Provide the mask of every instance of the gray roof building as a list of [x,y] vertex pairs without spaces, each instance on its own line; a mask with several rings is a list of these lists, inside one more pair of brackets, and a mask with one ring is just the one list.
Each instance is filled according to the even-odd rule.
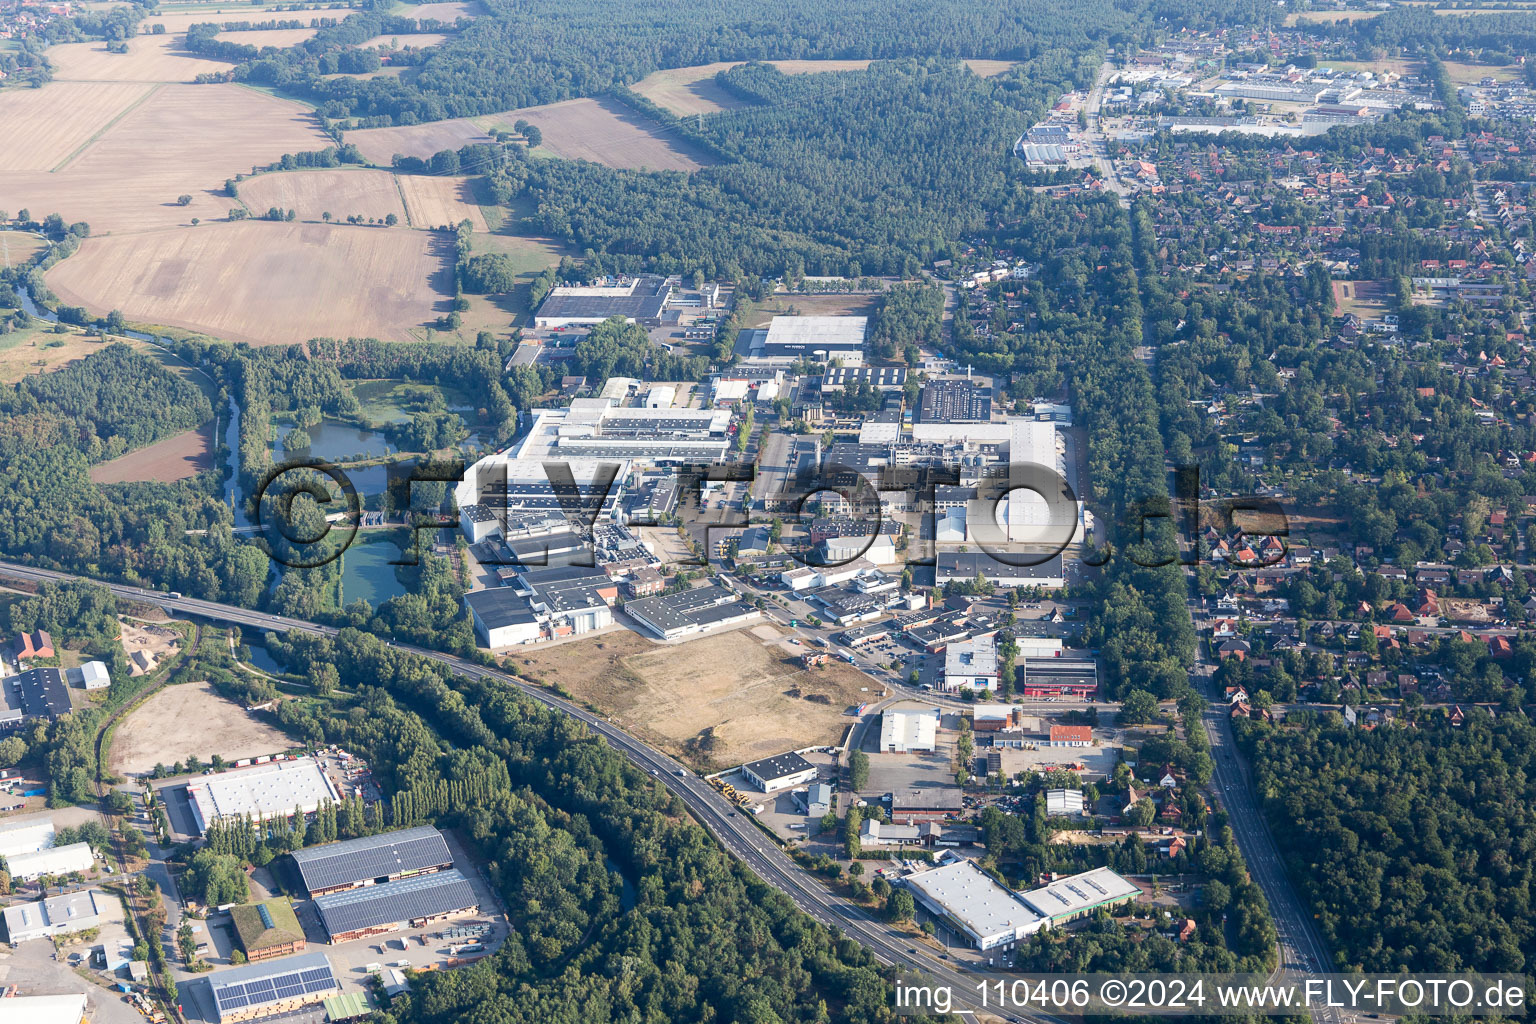
[[341,988],[329,961],[323,953],[315,952],[221,971],[208,977],[217,1019],[221,1022],[245,1020],[317,1002]]
[[322,924],[333,943],[364,934],[392,931],[407,926],[413,921],[439,919],[461,912],[472,912],[479,907],[479,901],[469,880],[456,869],[405,878],[380,884],[339,891],[317,897],[314,902]]
[[307,892],[314,896],[342,889],[379,884],[406,876],[452,868],[453,857],[442,834],[432,826],[421,826],[398,831],[302,849],[291,853]]

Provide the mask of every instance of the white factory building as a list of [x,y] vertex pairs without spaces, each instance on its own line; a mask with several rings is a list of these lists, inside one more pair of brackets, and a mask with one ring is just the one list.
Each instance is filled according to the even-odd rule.
[[880,751],[900,753],[915,752],[929,752],[934,751],[940,712],[935,708],[920,710],[885,710],[882,715]]
[[775,316],[767,329],[745,332],[748,350],[744,353],[750,360],[785,363],[793,363],[803,358],[817,363],[829,363],[836,359],[845,367],[863,366],[867,318],[862,316]]
[[40,901],[14,905],[3,910],[3,920],[8,941],[13,945],[23,942],[98,927],[107,913],[117,904],[117,900],[98,890],[81,890],[54,896]]
[[94,865],[94,856],[88,843],[79,842],[59,847],[52,846],[38,851],[13,855],[5,859],[13,879],[28,881],[45,876],[56,876],[89,871]]
[[78,1024],[87,1019],[87,997],[83,992],[58,995],[17,996],[5,1000],[5,1007],[7,1024]]
[[1018,895],[992,878],[970,861],[958,860],[947,865],[909,876],[905,880],[917,903],[951,928],[966,936],[978,950],[1009,949],[1017,942],[1051,925],[1049,918],[1036,911]]
[[0,857],[9,859],[18,855],[31,853],[45,849],[52,845],[55,834],[55,829],[50,815],[41,815],[0,822]]
[[276,760],[249,768],[208,775],[187,784],[186,789],[193,815],[200,832],[205,832],[210,824],[231,817],[249,817],[260,820],[293,814],[297,808],[310,815],[327,802],[339,802],[339,794],[318,763],[311,757]]
[[999,666],[995,640],[989,637],[953,642],[946,646],[943,688],[946,692],[997,690],[999,686]]
[[1098,868],[1056,880],[1043,887],[1022,894],[1022,899],[1052,924],[1060,924],[1091,913],[1101,907],[1108,907],[1134,900],[1141,892],[1137,886],[1108,868]]

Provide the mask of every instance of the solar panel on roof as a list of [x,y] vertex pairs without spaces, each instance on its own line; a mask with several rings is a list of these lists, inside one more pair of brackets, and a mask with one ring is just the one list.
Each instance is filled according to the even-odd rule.
[[258,979],[246,983],[244,987],[247,994],[251,999],[264,1000],[270,999],[275,987],[272,979]]
[[326,978],[305,982],[305,992],[312,993],[340,987],[339,982],[332,978]]
[[331,973],[329,969],[325,968],[304,970],[299,977],[306,983],[322,980],[331,980]]
[[274,996],[278,999],[288,999],[302,994],[306,991],[303,982],[284,983],[276,987]]

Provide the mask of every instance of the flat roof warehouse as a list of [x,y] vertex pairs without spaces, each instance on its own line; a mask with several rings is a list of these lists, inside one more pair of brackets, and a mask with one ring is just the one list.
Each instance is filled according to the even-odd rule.
[[311,814],[327,801],[339,802],[339,794],[314,758],[281,759],[250,768],[205,777],[187,784],[186,789],[198,830],[205,832],[211,824],[228,817],[250,817],[262,819],[291,814],[297,809]]

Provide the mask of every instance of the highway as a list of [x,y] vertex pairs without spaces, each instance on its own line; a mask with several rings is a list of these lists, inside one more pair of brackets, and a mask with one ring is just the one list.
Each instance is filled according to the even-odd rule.
[[[834,927],[862,942],[884,966],[921,970],[931,981],[949,986],[958,1002],[974,996],[977,980],[862,909],[836,897],[803,872],[757,824],[681,763],[633,738],[599,716],[513,676],[448,654],[398,643],[393,647],[437,662],[468,677],[494,677],[546,706],[575,717],[679,797],[698,821],[765,882],[789,896],[801,909],[827,927]],[[336,628],[233,606],[98,580],[87,580],[107,587],[118,597],[156,604],[172,612],[250,629],[277,631],[294,630],[324,636],[336,636]],[[61,582],[83,578],[0,561],[0,575],[29,582]],[[990,1011],[993,1016],[1010,1021],[1064,1022],[1046,1015],[1005,1015]]]

